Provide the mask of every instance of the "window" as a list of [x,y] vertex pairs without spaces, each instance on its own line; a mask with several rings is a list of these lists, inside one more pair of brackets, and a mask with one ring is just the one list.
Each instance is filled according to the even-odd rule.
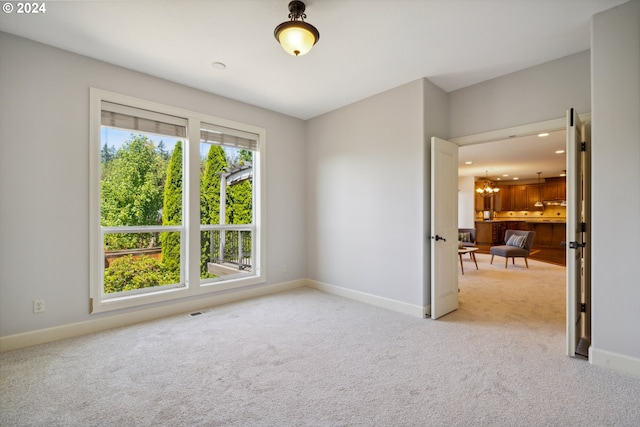
[[91,268],[90,309],[92,313],[134,306],[249,285],[264,281],[263,254],[264,239],[262,199],[264,150],[264,130],[230,121],[98,90],[91,89]]

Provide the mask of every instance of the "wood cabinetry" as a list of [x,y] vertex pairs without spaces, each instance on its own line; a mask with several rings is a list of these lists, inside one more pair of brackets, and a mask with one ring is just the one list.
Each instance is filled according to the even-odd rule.
[[475,223],[476,227],[476,242],[480,244],[498,244],[502,242],[504,234],[504,222],[494,221],[478,221]]
[[554,200],[558,199],[558,187],[557,183],[545,183],[545,184],[541,186],[542,200]]
[[483,197],[478,193],[476,191],[475,196],[475,208],[476,212],[487,210],[491,210],[490,202],[491,204],[490,198],[484,197]]
[[541,186],[542,200],[566,200],[566,182],[564,178],[548,178]]
[[545,209],[542,207],[537,207],[533,205],[538,201],[551,200],[564,200],[566,192],[566,183],[564,178],[548,178],[545,183],[538,184],[512,185],[501,185],[499,193],[495,196],[494,209],[497,211],[539,211]]
[[527,185],[517,185],[512,187],[512,199],[511,210],[515,210],[519,211],[528,210],[530,204],[529,201],[530,196],[530,192]]
[[492,197],[484,198],[476,192],[475,199],[475,211],[491,210],[500,211],[539,211],[545,208],[533,206],[537,201],[554,200],[564,200],[566,197],[566,182],[564,178],[546,178],[545,183],[537,184],[509,185],[498,185],[500,191]]
[[566,238],[566,224],[559,222],[532,222],[527,225],[537,233],[534,240],[534,246],[543,246],[559,248],[561,247]]
[[536,202],[546,200],[542,196],[542,186],[534,185],[527,185],[527,195],[528,201],[527,206],[527,210],[539,211],[544,209],[544,206],[535,206]]
[[511,204],[511,190],[510,186],[500,186],[500,191],[494,197],[494,210],[499,211],[505,211],[510,210]]

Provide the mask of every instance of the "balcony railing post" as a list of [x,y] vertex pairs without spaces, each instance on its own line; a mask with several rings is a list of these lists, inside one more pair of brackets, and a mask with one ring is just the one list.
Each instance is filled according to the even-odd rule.
[[242,242],[242,231],[240,230],[238,230],[238,267],[241,268],[243,263],[243,259]]

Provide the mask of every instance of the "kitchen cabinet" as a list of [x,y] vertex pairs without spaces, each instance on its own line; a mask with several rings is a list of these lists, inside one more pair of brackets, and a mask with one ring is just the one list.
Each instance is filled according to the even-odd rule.
[[475,193],[475,208],[476,212],[488,210],[492,209],[491,208],[491,197],[484,197],[479,194],[480,193]]
[[485,198],[476,193],[475,199],[475,207],[476,211],[482,211],[492,209],[491,203],[493,198],[493,210],[498,211],[541,211],[545,207],[535,207],[534,205],[538,200],[542,201],[549,200],[566,200],[566,182],[564,178],[547,178],[545,183],[537,184],[509,185],[498,185],[500,191],[492,198]]
[[564,178],[548,178],[541,188],[543,200],[566,200],[566,182]]
[[506,211],[511,210],[511,192],[510,186],[500,186],[500,191],[494,197],[494,211]]
[[541,190],[542,194],[542,200],[557,200],[558,198],[558,184],[556,183],[546,183],[542,186]]
[[506,185],[500,187],[499,197],[499,201],[496,201],[495,210],[500,211],[531,211],[542,210],[544,207],[535,207],[534,205],[538,200],[542,201],[547,199],[541,198],[537,184],[533,185]]
[[519,211],[528,210],[529,204],[529,195],[528,186],[524,185],[516,185],[512,187],[512,201],[510,210]]
[[561,247],[562,243],[565,242],[566,237],[566,225],[564,222],[556,221],[542,221],[540,222],[529,222],[528,225],[530,229],[536,232],[536,235],[534,241],[534,247],[552,247],[556,248]]
[[517,230],[528,231],[531,229],[530,228],[526,221],[506,221],[505,224],[504,231],[509,230]]
[[534,211],[539,210],[543,210],[544,206],[535,207],[535,203],[538,201],[543,202],[541,201],[545,200],[542,196],[542,186],[534,185],[528,185],[526,190],[527,194],[528,201],[528,205],[526,210],[532,210]]
[[502,242],[504,233],[504,227],[505,223],[498,221],[478,221],[475,223],[476,227],[476,242],[480,244],[498,244]]

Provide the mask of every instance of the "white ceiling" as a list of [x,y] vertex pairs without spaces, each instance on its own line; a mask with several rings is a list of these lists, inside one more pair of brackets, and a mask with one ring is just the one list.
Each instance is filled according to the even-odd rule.
[[[514,181],[517,177],[517,183],[538,178],[537,172],[541,172],[540,178],[558,177],[566,170],[566,153],[555,153],[557,151],[566,149],[566,130],[552,131],[545,138],[534,135],[519,137],[476,145],[466,145],[459,148],[459,163],[458,176],[486,177],[495,181]],[[465,165],[469,161],[474,163],[470,165]]]
[[[0,30],[189,86],[303,119],[307,119],[425,76],[447,92],[585,50],[590,49],[590,16],[628,0],[306,0],[307,21],[318,28],[321,39],[308,55],[296,58],[285,53],[274,39],[273,30],[279,23],[288,20],[288,0],[248,0],[56,1],[48,0],[45,14],[32,15],[0,13]],[[210,65],[218,60],[228,67],[221,72]]]
[[[590,49],[590,16],[628,0],[307,0],[307,21],[318,28],[321,39],[308,55],[296,58],[284,52],[273,37],[273,29],[287,19],[289,0],[159,0],[49,1],[43,14],[0,13],[0,30],[199,89],[302,119],[308,119],[400,85],[425,77],[448,92],[509,73]],[[483,149],[474,153],[481,176],[488,167],[502,173],[495,150]],[[504,172],[523,175],[559,168],[545,164]],[[506,150],[518,158],[531,158],[539,152],[519,153],[523,143]],[[212,68],[212,62],[223,62],[227,67],[223,71]],[[492,157],[482,159],[482,153],[491,153]]]

